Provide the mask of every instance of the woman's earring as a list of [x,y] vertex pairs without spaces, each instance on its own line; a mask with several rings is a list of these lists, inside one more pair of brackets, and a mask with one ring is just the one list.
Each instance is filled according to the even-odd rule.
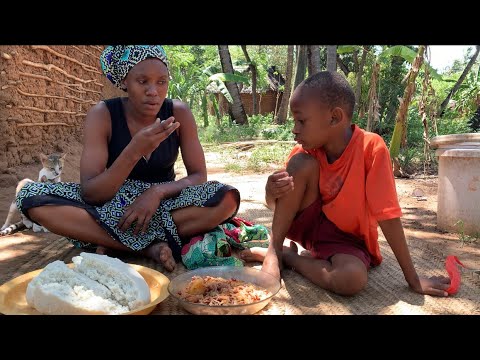
[[125,84],[123,82],[121,85],[121,89],[125,91],[127,90],[127,88]]

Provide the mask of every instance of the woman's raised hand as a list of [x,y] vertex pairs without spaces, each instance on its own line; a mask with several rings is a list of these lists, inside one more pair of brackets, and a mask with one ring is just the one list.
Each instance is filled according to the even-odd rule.
[[153,124],[142,129],[135,134],[131,141],[130,146],[132,146],[135,152],[138,157],[146,156],[152,153],[159,145],[163,141],[180,126],[180,123],[176,122],[173,116],[167,119],[162,121],[158,118],[156,120]]

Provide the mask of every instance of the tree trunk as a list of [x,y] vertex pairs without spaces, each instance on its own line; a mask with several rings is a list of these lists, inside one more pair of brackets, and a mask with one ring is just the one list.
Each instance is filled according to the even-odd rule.
[[330,45],[328,46],[327,47],[327,71],[334,72],[338,71],[337,70],[337,46],[335,45]]
[[[424,173],[426,170],[426,164],[430,162],[430,148],[429,133],[428,118],[427,114],[429,106],[427,104],[428,99],[429,95],[433,95],[433,89],[431,83],[429,71],[427,67],[425,67],[424,77],[422,85],[422,95],[419,102],[419,114],[421,115],[423,128],[424,152]],[[432,93],[429,93],[429,89],[431,89]],[[428,49],[426,47],[426,52]]]
[[350,71],[346,64],[341,59],[339,54],[337,54],[337,64],[345,75],[347,78]]
[[308,72],[308,76],[310,76],[316,73],[321,71],[320,62],[320,50],[318,45],[308,45],[307,48],[307,58]]
[[246,45],[241,45],[243,52],[250,69],[252,78],[252,94],[253,110],[252,108],[253,115],[257,115],[258,114],[257,93],[257,71],[256,66],[251,60],[247,51]]
[[397,113],[395,126],[390,145],[390,155],[393,162],[394,176],[403,177],[404,175],[399,163],[398,158],[401,143],[403,142],[403,135],[406,131],[408,108],[415,90],[415,81],[424,58],[425,45],[420,45],[418,51],[417,55],[413,62],[412,67],[408,75],[407,85],[404,92],[403,98],[400,102],[400,105]]
[[209,125],[208,112],[208,99],[207,97],[208,95],[206,90],[205,89],[201,99],[202,114],[204,125],[204,126],[206,129]]
[[[242,103],[239,90],[236,82],[225,81],[225,84],[233,100],[233,104],[231,104],[231,110],[234,118],[237,124],[246,125],[248,124],[248,120]],[[234,72],[228,45],[218,45],[218,49],[223,72],[233,74]]]
[[379,114],[378,110],[379,106],[378,104],[377,81],[380,68],[380,63],[374,63],[370,84],[369,99],[369,104],[367,120],[366,131],[372,132],[373,127],[374,123],[378,120]]
[[280,106],[278,113],[275,119],[275,124],[285,124],[287,116],[290,96],[291,92],[292,77],[293,69],[293,59],[294,45],[288,45],[287,52],[287,65],[285,81],[284,89]]
[[307,46],[305,45],[299,45],[298,57],[297,58],[295,77],[294,90],[305,78],[306,69],[307,63]]
[[365,66],[368,49],[364,46],[361,59],[358,70],[356,76],[355,100],[354,113],[356,112],[359,106],[361,98],[362,78],[364,66]]
[[353,57],[354,68],[354,72],[357,73],[359,69],[358,55],[359,51],[358,50],[354,50],[352,55]]
[[476,45],[476,51],[465,68],[460,77],[447,96],[443,102],[441,103],[439,111],[438,110],[439,117],[442,117],[449,102],[452,97],[458,89],[462,83],[475,62],[477,57],[478,57],[480,50],[480,45]]

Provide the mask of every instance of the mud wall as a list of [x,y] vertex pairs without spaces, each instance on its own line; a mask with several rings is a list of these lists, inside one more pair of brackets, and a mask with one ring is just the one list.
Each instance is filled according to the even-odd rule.
[[100,100],[116,96],[124,96],[123,92],[115,88],[101,73],[99,58],[103,46],[66,45],[60,46],[23,45],[19,46],[0,46],[0,171],[17,165],[38,162],[38,155],[41,151],[46,154],[53,152],[68,152],[69,143],[81,141],[85,116],[89,108]]

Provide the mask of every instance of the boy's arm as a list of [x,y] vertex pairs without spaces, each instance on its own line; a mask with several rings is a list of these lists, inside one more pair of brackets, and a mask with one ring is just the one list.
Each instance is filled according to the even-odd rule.
[[[308,183],[312,181],[311,171],[308,166],[304,166],[304,162],[300,160],[290,162],[287,168],[288,172],[283,170],[275,173],[269,177],[269,181],[273,182],[272,186],[275,190],[271,191],[275,194],[283,194],[276,197],[274,213],[272,223],[272,235],[267,253],[263,262],[262,271],[269,273],[280,279],[280,270],[282,267],[283,249],[283,245],[285,238],[296,215],[299,210],[304,197]],[[318,176],[310,186],[314,186],[317,190]],[[267,193],[269,187],[267,182]],[[295,186],[292,185],[295,181]]]
[[298,186],[287,194],[275,200],[275,208],[272,223],[272,235],[268,249],[263,263],[262,270],[280,279],[280,270],[282,269],[283,245],[285,238],[290,227],[300,206],[305,188]]
[[390,246],[404,274],[406,280],[410,287],[416,292],[424,294],[439,296],[448,296],[448,294],[445,290],[449,287],[450,283],[449,279],[444,277],[435,277],[429,278],[419,277],[414,267],[406,241],[402,224],[400,218],[392,218],[394,219],[384,220],[378,222],[386,239]]

